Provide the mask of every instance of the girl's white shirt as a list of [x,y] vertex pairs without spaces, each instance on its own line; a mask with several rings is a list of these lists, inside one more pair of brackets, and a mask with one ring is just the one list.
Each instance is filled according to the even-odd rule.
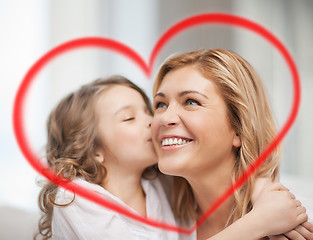
[[[120,214],[112,210],[99,205],[84,198],[76,194],[73,202],[69,205],[65,207],[54,207],[52,221],[52,239],[91,239],[95,240],[102,239],[164,239],[174,240],[183,239],[196,239],[196,232],[190,235],[180,234],[176,232],[169,231],[154,227],[137,221]],[[141,183],[146,195],[146,210],[147,218],[156,220],[161,222],[165,222],[172,225],[177,225],[167,197],[160,180],[157,178],[153,180],[148,180],[142,179]],[[77,177],[73,182],[85,188],[100,194],[106,199],[110,201],[121,205],[130,211],[138,214],[135,210],[131,208],[118,198],[97,184],[93,184]],[[55,200],[57,204],[66,204],[72,201],[74,197],[73,193],[60,187]]]
[[[75,194],[75,200],[69,206],[63,207],[54,207],[52,222],[52,239],[92,239],[96,240],[101,239],[166,239],[172,240],[180,239],[189,240],[196,239],[196,230],[191,235],[179,234],[175,232],[168,231],[150,226],[127,217],[83,198]],[[177,224],[174,217],[168,200],[169,192],[165,193],[164,189],[169,190],[169,182],[163,181],[163,187],[159,178],[152,180],[148,180],[142,179],[141,183],[146,195],[146,208],[147,218],[153,219],[173,225]],[[77,184],[100,194],[105,198],[124,207],[130,211],[139,214],[131,208],[118,198],[97,184],[93,184],[79,178],[73,180]],[[67,204],[73,200],[74,194],[64,189],[59,188],[56,198],[56,204]],[[300,195],[296,194],[297,199],[301,201],[303,205],[307,208],[307,212],[309,216],[309,221],[312,221],[313,211],[312,199],[306,198]]]

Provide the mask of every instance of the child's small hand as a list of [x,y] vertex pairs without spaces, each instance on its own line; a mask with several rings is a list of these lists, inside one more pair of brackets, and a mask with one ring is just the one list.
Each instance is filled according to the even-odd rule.
[[309,222],[306,222],[298,226],[294,229],[282,235],[270,236],[270,239],[273,240],[285,240],[289,239],[294,240],[313,240],[313,224]]
[[307,221],[308,217],[306,213],[306,209],[302,206],[300,201],[296,200],[294,195],[287,190],[284,186],[279,183],[273,183],[263,189],[255,198],[255,202],[252,211],[250,212],[254,217],[259,225],[259,226],[263,226],[263,236],[278,235],[287,232],[301,224]]
[[[263,190],[268,189],[269,189],[272,185],[275,189],[276,185],[273,185],[274,183],[271,178],[267,177],[262,177],[264,178],[257,178],[255,183],[253,192],[252,193],[251,199],[253,206],[256,201],[258,197],[259,197]],[[282,185],[280,185],[279,188],[279,190],[282,190],[289,191],[289,189]]]

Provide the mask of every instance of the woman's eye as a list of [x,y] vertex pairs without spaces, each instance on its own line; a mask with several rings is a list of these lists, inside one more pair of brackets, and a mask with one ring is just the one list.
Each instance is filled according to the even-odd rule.
[[163,102],[157,102],[155,105],[155,109],[162,108],[166,108],[167,107],[165,103]]
[[185,103],[185,105],[188,105],[186,106],[191,105],[196,105],[201,106],[201,104],[197,101],[192,99],[188,99]]

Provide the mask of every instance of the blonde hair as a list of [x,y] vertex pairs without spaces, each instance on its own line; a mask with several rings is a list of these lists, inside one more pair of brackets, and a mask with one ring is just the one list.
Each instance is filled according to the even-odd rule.
[[[121,85],[129,87],[139,92],[143,98],[152,116],[152,109],[148,98],[144,92],[138,87],[127,79],[120,76],[112,76],[112,77],[100,79],[83,86],[78,90],[70,94],[63,99],[50,114],[47,123],[48,139],[46,147],[46,158],[51,169],[58,175],[72,181],[75,177],[82,177],[87,181],[96,184],[101,184],[106,176],[106,170],[102,163],[101,163],[94,158],[94,153],[97,147],[104,147],[102,142],[98,138],[97,134],[98,130],[98,121],[95,106],[97,100],[102,92],[109,87],[115,85]],[[52,231],[51,227],[53,210],[53,206],[59,206],[55,201],[56,195],[59,187],[51,182],[47,182],[43,187],[39,196],[39,206],[43,214],[39,221],[39,233],[34,236],[34,239],[41,235],[43,239],[48,239],[52,237]],[[147,168],[143,175],[144,177],[147,172],[151,173],[154,167]],[[61,206],[64,207],[72,203],[74,199],[67,204]]]
[[[233,168],[232,177],[233,183],[247,169],[273,139],[277,132],[270,108],[262,83],[254,70],[248,62],[234,52],[221,49],[213,49],[209,50],[203,50],[180,54],[172,57],[166,60],[161,67],[156,78],[152,94],[156,94],[166,74],[174,70],[187,66],[194,66],[206,78],[211,80],[215,83],[224,99],[227,106],[229,119],[233,128],[240,137],[241,141],[241,147],[235,150],[236,157]],[[234,196],[234,206],[227,224],[232,222],[240,218],[252,209],[251,196],[253,190],[256,177],[270,177],[274,180],[278,173],[280,150],[276,149],[268,159],[261,166],[247,181],[243,186],[235,191]],[[174,213],[183,223],[191,219],[196,220],[197,216],[195,205],[195,199],[190,185],[184,178],[178,177],[174,177],[173,186],[173,200],[172,204]]]

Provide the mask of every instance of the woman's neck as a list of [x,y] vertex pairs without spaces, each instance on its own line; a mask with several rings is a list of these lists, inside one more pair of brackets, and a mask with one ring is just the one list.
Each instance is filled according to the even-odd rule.
[[120,168],[117,172],[112,169],[108,169],[107,168],[108,172],[102,184],[105,189],[121,200],[130,207],[136,211],[142,216],[146,216],[146,197],[141,184],[141,172],[135,173],[130,173],[126,171],[122,171]]
[[[231,173],[233,165],[233,161],[227,161],[223,163],[225,163],[213,169],[204,171],[200,174],[195,174],[195,176],[191,176],[187,179],[191,186],[198,206],[198,212],[200,218],[215,202],[218,198],[222,196],[225,192],[231,185]],[[207,238],[214,235],[225,228],[231,212],[234,205],[234,199],[232,195],[216,209],[203,223],[198,229],[198,239]]]

